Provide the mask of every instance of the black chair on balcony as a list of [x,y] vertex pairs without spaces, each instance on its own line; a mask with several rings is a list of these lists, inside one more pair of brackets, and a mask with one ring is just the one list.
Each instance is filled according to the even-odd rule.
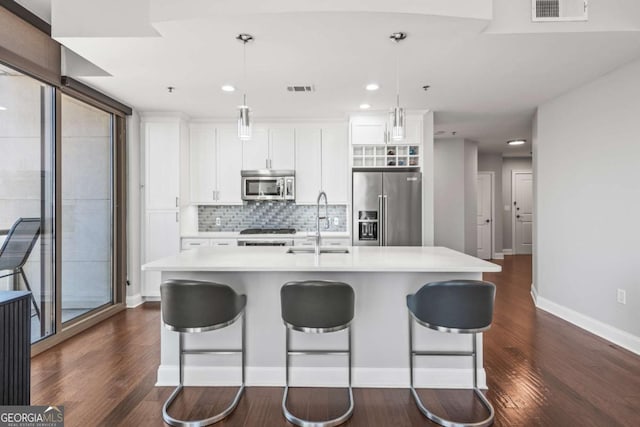
[[0,250],[0,271],[11,271],[11,273],[0,276],[2,278],[20,274],[28,291],[31,292],[31,300],[35,310],[36,316],[40,319],[40,309],[35,299],[29,282],[26,276],[23,268],[28,260],[34,246],[40,235],[40,228],[41,222],[40,218],[19,218],[12,226],[8,232],[7,236]]
[[[476,335],[489,329],[492,321],[496,286],[489,282],[470,280],[454,280],[429,283],[425,285],[413,295],[407,295],[407,306],[409,313],[410,387],[411,393],[420,411],[432,421],[446,427],[485,427],[491,425],[494,420],[494,409],[491,404],[478,388],[477,351]],[[488,412],[488,416],[483,420],[470,423],[453,421],[439,416],[427,409],[421,400],[414,386],[414,360],[415,356],[460,356],[472,358],[473,388],[474,393]],[[413,325],[414,321],[418,324],[427,328],[445,333],[470,334],[472,339],[472,351],[415,351],[413,343]]]

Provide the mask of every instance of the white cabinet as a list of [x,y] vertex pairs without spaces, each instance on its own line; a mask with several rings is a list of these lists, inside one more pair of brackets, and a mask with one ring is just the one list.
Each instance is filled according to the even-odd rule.
[[211,239],[210,242],[210,246],[216,247],[233,246],[237,246],[237,239],[225,239],[217,238],[215,239]]
[[182,239],[181,249],[183,250],[187,250],[202,247],[206,247],[210,246],[210,239],[200,238],[186,238]]
[[322,187],[322,132],[320,128],[296,128],[295,135],[296,193],[296,203],[301,204],[315,204],[319,192]]
[[385,144],[387,143],[387,131],[388,115],[364,115],[362,116],[353,116],[350,122],[351,144],[355,145],[364,144],[368,145]]
[[322,128],[322,151],[321,155],[322,163],[322,187],[327,194],[328,200],[330,204],[349,204],[349,148],[347,134],[347,130],[345,125],[331,125]]
[[[146,212],[146,216],[144,232],[144,245],[145,255],[143,261],[145,263],[176,254],[180,252],[180,231],[179,214],[177,210],[152,210]],[[144,278],[143,286],[141,290],[143,297],[160,297],[159,291],[161,279],[159,272],[144,272],[143,278]]]
[[323,238],[322,241],[322,246],[336,246],[341,247],[350,246],[351,241],[349,237],[344,237],[346,238]]
[[269,147],[269,135],[267,129],[254,127],[252,130],[252,138],[248,141],[242,141],[242,169],[249,170],[264,169],[268,167]]
[[190,186],[191,202],[194,204],[203,204],[215,202],[217,198],[216,192],[217,188],[216,171],[216,130],[215,126],[207,124],[191,124],[190,129]]
[[240,172],[242,168],[242,144],[237,137],[237,132],[229,128],[217,128],[211,124],[192,124],[190,130],[190,180],[191,204],[241,204],[241,189]]
[[350,121],[351,145],[372,145],[395,144],[421,144],[423,139],[422,132],[422,113],[406,113],[405,118],[405,138],[402,140],[392,140],[390,134],[391,129],[390,120],[390,114],[383,114],[363,115],[358,115],[352,116]]
[[242,157],[242,168],[250,170],[261,169],[295,169],[295,135],[293,127],[289,128],[276,128],[272,129],[254,128],[251,141],[243,141],[242,146],[243,150]]
[[217,136],[216,155],[217,162],[216,167],[217,196],[216,203],[221,204],[242,204],[241,193],[241,174],[243,154],[243,145],[237,136],[237,130],[230,128],[218,128]]
[[349,169],[348,162],[349,157],[348,138],[346,125],[327,125],[320,127],[306,127],[296,128],[296,203],[303,204],[315,204],[318,194],[321,189],[326,192],[330,204],[348,204]]
[[146,209],[177,209],[179,204],[179,184],[180,180],[179,169],[180,141],[180,122],[148,122],[143,125],[145,141],[145,179],[146,197],[145,201]]
[[295,134],[294,130],[291,126],[290,128],[282,128],[270,129],[269,134],[269,168],[283,170],[295,170]]

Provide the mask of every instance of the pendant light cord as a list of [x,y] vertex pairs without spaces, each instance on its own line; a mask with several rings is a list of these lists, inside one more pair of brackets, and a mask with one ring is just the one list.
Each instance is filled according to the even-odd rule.
[[396,97],[397,107],[401,106],[400,105],[399,98],[400,85],[399,70],[400,69],[399,64],[400,59],[399,44],[399,40],[395,40],[396,44]]
[[247,88],[247,77],[246,56],[246,46],[247,42],[245,39],[243,42],[243,77],[244,83],[243,106],[247,106],[246,98]]

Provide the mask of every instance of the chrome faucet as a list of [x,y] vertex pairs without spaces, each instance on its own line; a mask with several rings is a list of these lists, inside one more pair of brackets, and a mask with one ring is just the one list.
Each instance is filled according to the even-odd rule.
[[[321,190],[318,196],[316,208],[317,208],[317,219],[315,241],[315,254],[320,255],[321,238],[320,227],[320,220],[323,219],[326,221],[325,229],[329,229],[330,225],[328,214],[328,205],[327,196],[325,192]],[[320,217],[320,204],[323,197],[324,197],[324,216]]]

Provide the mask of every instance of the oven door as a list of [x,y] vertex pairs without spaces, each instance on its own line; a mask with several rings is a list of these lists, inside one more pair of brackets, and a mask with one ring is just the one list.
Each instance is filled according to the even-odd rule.
[[242,177],[242,200],[284,200],[284,178],[280,177]]
[[243,239],[238,241],[238,246],[293,246],[293,240],[285,239],[276,239],[272,240],[266,239]]

